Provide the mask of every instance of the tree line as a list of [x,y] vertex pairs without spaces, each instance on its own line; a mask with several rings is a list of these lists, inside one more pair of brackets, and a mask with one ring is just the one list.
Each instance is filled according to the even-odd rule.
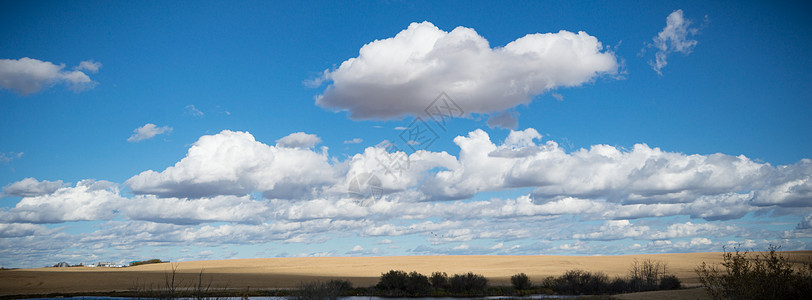
[[351,282],[344,280],[332,280],[325,282],[311,282],[300,286],[295,295],[295,299],[337,299],[342,296],[369,295],[388,297],[475,297],[499,295],[519,296],[537,294],[587,295],[599,295],[681,288],[681,281],[675,276],[667,273],[667,265],[663,262],[648,260],[636,261],[630,266],[629,276],[610,278],[602,272],[591,272],[580,270],[570,270],[559,276],[550,276],[537,283],[532,282],[527,274],[519,273],[510,277],[511,286],[491,286],[488,279],[482,275],[471,272],[449,276],[444,272],[434,272],[427,276],[415,271],[391,270],[381,275],[377,284],[369,288],[353,288]]

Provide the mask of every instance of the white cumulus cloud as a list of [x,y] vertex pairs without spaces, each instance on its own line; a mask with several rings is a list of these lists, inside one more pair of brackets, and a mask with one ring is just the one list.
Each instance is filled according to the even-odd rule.
[[370,42],[361,48],[358,57],[347,59],[337,69],[324,72],[323,81],[330,82],[323,94],[316,97],[316,104],[328,109],[347,110],[352,119],[388,119],[411,115],[421,115],[429,104],[443,91],[452,97],[465,113],[488,113],[502,111],[531,101],[535,96],[555,88],[577,86],[587,83],[604,74],[616,74],[619,65],[616,56],[604,48],[598,39],[584,32],[560,31],[556,33],[529,34],[509,43],[503,47],[493,47],[472,28],[458,27],[450,32],[443,31],[429,22],[413,23],[393,37]]
[[17,203],[15,207],[0,212],[0,222],[56,223],[71,221],[83,221],[108,220],[112,218],[127,200],[120,196],[117,185],[107,181],[83,180],[76,183],[75,187],[61,187],[52,193],[24,198]]
[[133,130],[134,134],[127,139],[128,142],[138,142],[144,140],[150,139],[158,135],[168,133],[172,131],[172,127],[166,126],[158,127],[156,124],[148,123],[143,126]]
[[39,181],[34,178],[29,177],[3,187],[3,193],[8,196],[26,197],[30,197],[51,194],[61,187],[63,183],[61,180],[53,181],[46,181],[48,180]]
[[135,194],[152,194],[164,197],[189,197],[193,198],[220,195],[243,195],[253,192],[264,192],[267,197],[296,197],[309,194],[319,187],[336,180],[326,153],[317,153],[308,148],[287,146],[312,146],[318,138],[307,134],[289,136],[280,140],[278,146],[270,146],[257,141],[250,133],[225,130],[218,134],[203,136],[189,149],[185,158],[161,172],[149,170],[132,177],[125,182]]
[[83,61],[74,71],[67,71],[64,64],[55,64],[51,62],[25,57],[18,59],[0,59],[0,87],[10,90],[23,95],[27,95],[38,92],[45,88],[58,84],[64,84],[74,91],[77,92],[87,89],[93,88],[96,84],[83,70],[93,73],[97,72],[102,64],[91,61]]
[[534,129],[511,132],[505,143],[499,146],[493,143],[487,133],[481,130],[470,132],[468,136],[459,136],[453,140],[460,148],[458,164],[446,170],[440,171],[426,179],[421,188],[425,193],[439,199],[458,199],[471,197],[478,192],[520,187],[535,187],[534,196],[540,199],[561,197],[600,198],[625,203],[668,203],[691,202],[701,196],[721,195],[734,191],[762,189],[765,178],[771,175],[773,170],[771,166],[754,162],[746,157],[720,154],[702,155],[689,155],[668,152],[642,144],[634,145],[632,149],[626,150],[606,145],[594,145],[587,149],[581,149],[568,153],[552,140],[538,145],[533,141],[541,137]]

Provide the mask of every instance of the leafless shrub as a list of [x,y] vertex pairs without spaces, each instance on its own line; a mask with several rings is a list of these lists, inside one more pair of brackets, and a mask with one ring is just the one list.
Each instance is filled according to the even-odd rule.
[[706,289],[710,296],[715,299],[812,299],[812,263],[806,263],[795,265],[786,257],[776,252],[781,247],[771,245],[766,253],[755,253],[735,247],[731,253],[724,247],[723,261],[720,266],[712,265],[703,262],[695,270],[699,277],[701,283]]

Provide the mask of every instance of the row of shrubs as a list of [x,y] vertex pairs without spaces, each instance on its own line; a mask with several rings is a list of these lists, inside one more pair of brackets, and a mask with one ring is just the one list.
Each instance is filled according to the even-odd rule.
[[[521,295],[538,294],[593,295],[611,294],[681,288],[681,282],[676,276],[668,274],[666,264],[658,261],[645,260],[634,262],[630,267],[628,276],[610,279],[605,273],[579,270],[570,270],[559,276],[551,276],[544,279],[538,284],[534,284],[526,274],[522,273],[511,276],[511,287],[489,287],[487,278],[471,273],[448,276],[444,273],[435,272],[428,276],[415,272],[408,273],[394,270],[382,274],[377,285],[369,289],[359,288],[353,289],[349,281],[335,280],[324,283],[313,283],[302,286],[297,295],[297,299],[336,299],[340,296],[359,295],[374,295],[395,297],[444,296]],[[737,248],[732,252],[725,251],[721,265],[709,265],[704,262],[695,270],[702,284],[713,299],[812,299],[812,263],[795,263],[776,251],[780,248],[772,245],[766,253],[741,251]]]
[[616,277],[611,279],[605,274],[601,272],[591,272],[579,270],[571,270],[558,277],[548,277],[542,282],[542,287],[551,289],[560,294],[582,295],[589,294],[611,294],[635,292],[677,289],[681,287],[681,281],[674,275],[668,274],[666,263],[647,259],[642,261],[635,260],[629,268],[629,275],[625,277]]
[[414,271],[409,273],[398,270],[392,270],[382,274],[379,281],[375,286],[368,288],[354,288],[350,282],[345,280],[332,280],[324,282],[316,281],[302,284],[293,294],[294,299],[302,300],[321,299],[338,299],[344,296],[373,295],[387,297],[414,297],[437,296],[481,296],[489,294],[505,294],[503,290],[490,292],[487,289],[495,289],[487,285],[488,281],[484,276],[472,273],[458,274],[449,277],[446,273],[434,272],[430,277]]
[[557,294],[578,295],[598,295],[660,290],[679,289],[681,286],[681,282],[675,275],[663,275],[658,280],[652,281],[647,280],[641,277],[626,277],[628,278],[617,277],[610,279],[606,274],[599,272],[591,272],[580,270],[571,270],[558,277],[549,277],[544,280],[540,287],[552,290]]
[[335,299],[340,296],[359,295],[373,295],[387,297],[468,296],[504,295],[556,294],[575,295],[597,295],[681,288],[681,283],[677,277],[666,273],[666,265],[661,262],[646,260],[641,262],[635,261],[630,268],[630,275],[624,279],[619,277],[611,279],[603,273],[578,270],[571,270],[559,276],[549,276],[536,286],[525,273],[521,273],[511,276],[512,287],[489,287],[487,278],[478,274],[471,273],[448,275],[443,272],[434,272],[429,276],[413,271],[408,273],[401,270],[392,270],[382,274],[377,284],[369,289],[354,289],[349,281],[341,280],[333,280],[325,282],[313,282],[302,285],[298,291],[296,299]]
[[433,272],[430,277],[419,273],[415,271],[408,273],[401,271],[392,270],[382,275],[378,283],[375,287],[377,295],[391,297],[413,297],[435,295],[435,296],[453,294],[453,295],[464,296],[484,295],[486,291],[488,280],[482,275],[474,274],[470,272],[466,274],[456,274],[450,277],[444,272]]

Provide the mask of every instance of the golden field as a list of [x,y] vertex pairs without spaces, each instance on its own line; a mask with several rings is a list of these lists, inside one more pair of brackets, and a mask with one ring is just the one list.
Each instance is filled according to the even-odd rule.
[[[696,286],[699,281],[693,269],[702,262],[721,263],[722,253],[687,253],[682,254],[627,255],[619,256],[418,256],[360,257],[278,258],[218,260],[154,264],[123,268],[90,268],[84,267],[21,269],[0,271],[0,295],[126,291],[131,290],[138,285],[159,288],[163,287],[165,275],[171,271],[173,265],[177,268],[178,280],[187,285],[197,282],[197,275],[203,270],[206,283],[211,279],[213,287],[226,287],[234,289],[279,289],[294,288],[303,282],[336,278],[349,280],[356,286],[370,286],[375,284],[381,273],[393,270],[416,271],[428,275],[436,271],[452,274],[472,272],[484,275],[495,285],[509,285],[509,277],[520,272],[526,273],[535,282],[540,282],[545,276],[557,276],[568,270],[578,269],[596,272],[603,272],[610,276],[626,276],[631,263],[635,260],[651,259],[666,262],[668,266],[668,272],[677,275],[687,286]],[[812,251],[781,252],[793,261],[812,262]]]

